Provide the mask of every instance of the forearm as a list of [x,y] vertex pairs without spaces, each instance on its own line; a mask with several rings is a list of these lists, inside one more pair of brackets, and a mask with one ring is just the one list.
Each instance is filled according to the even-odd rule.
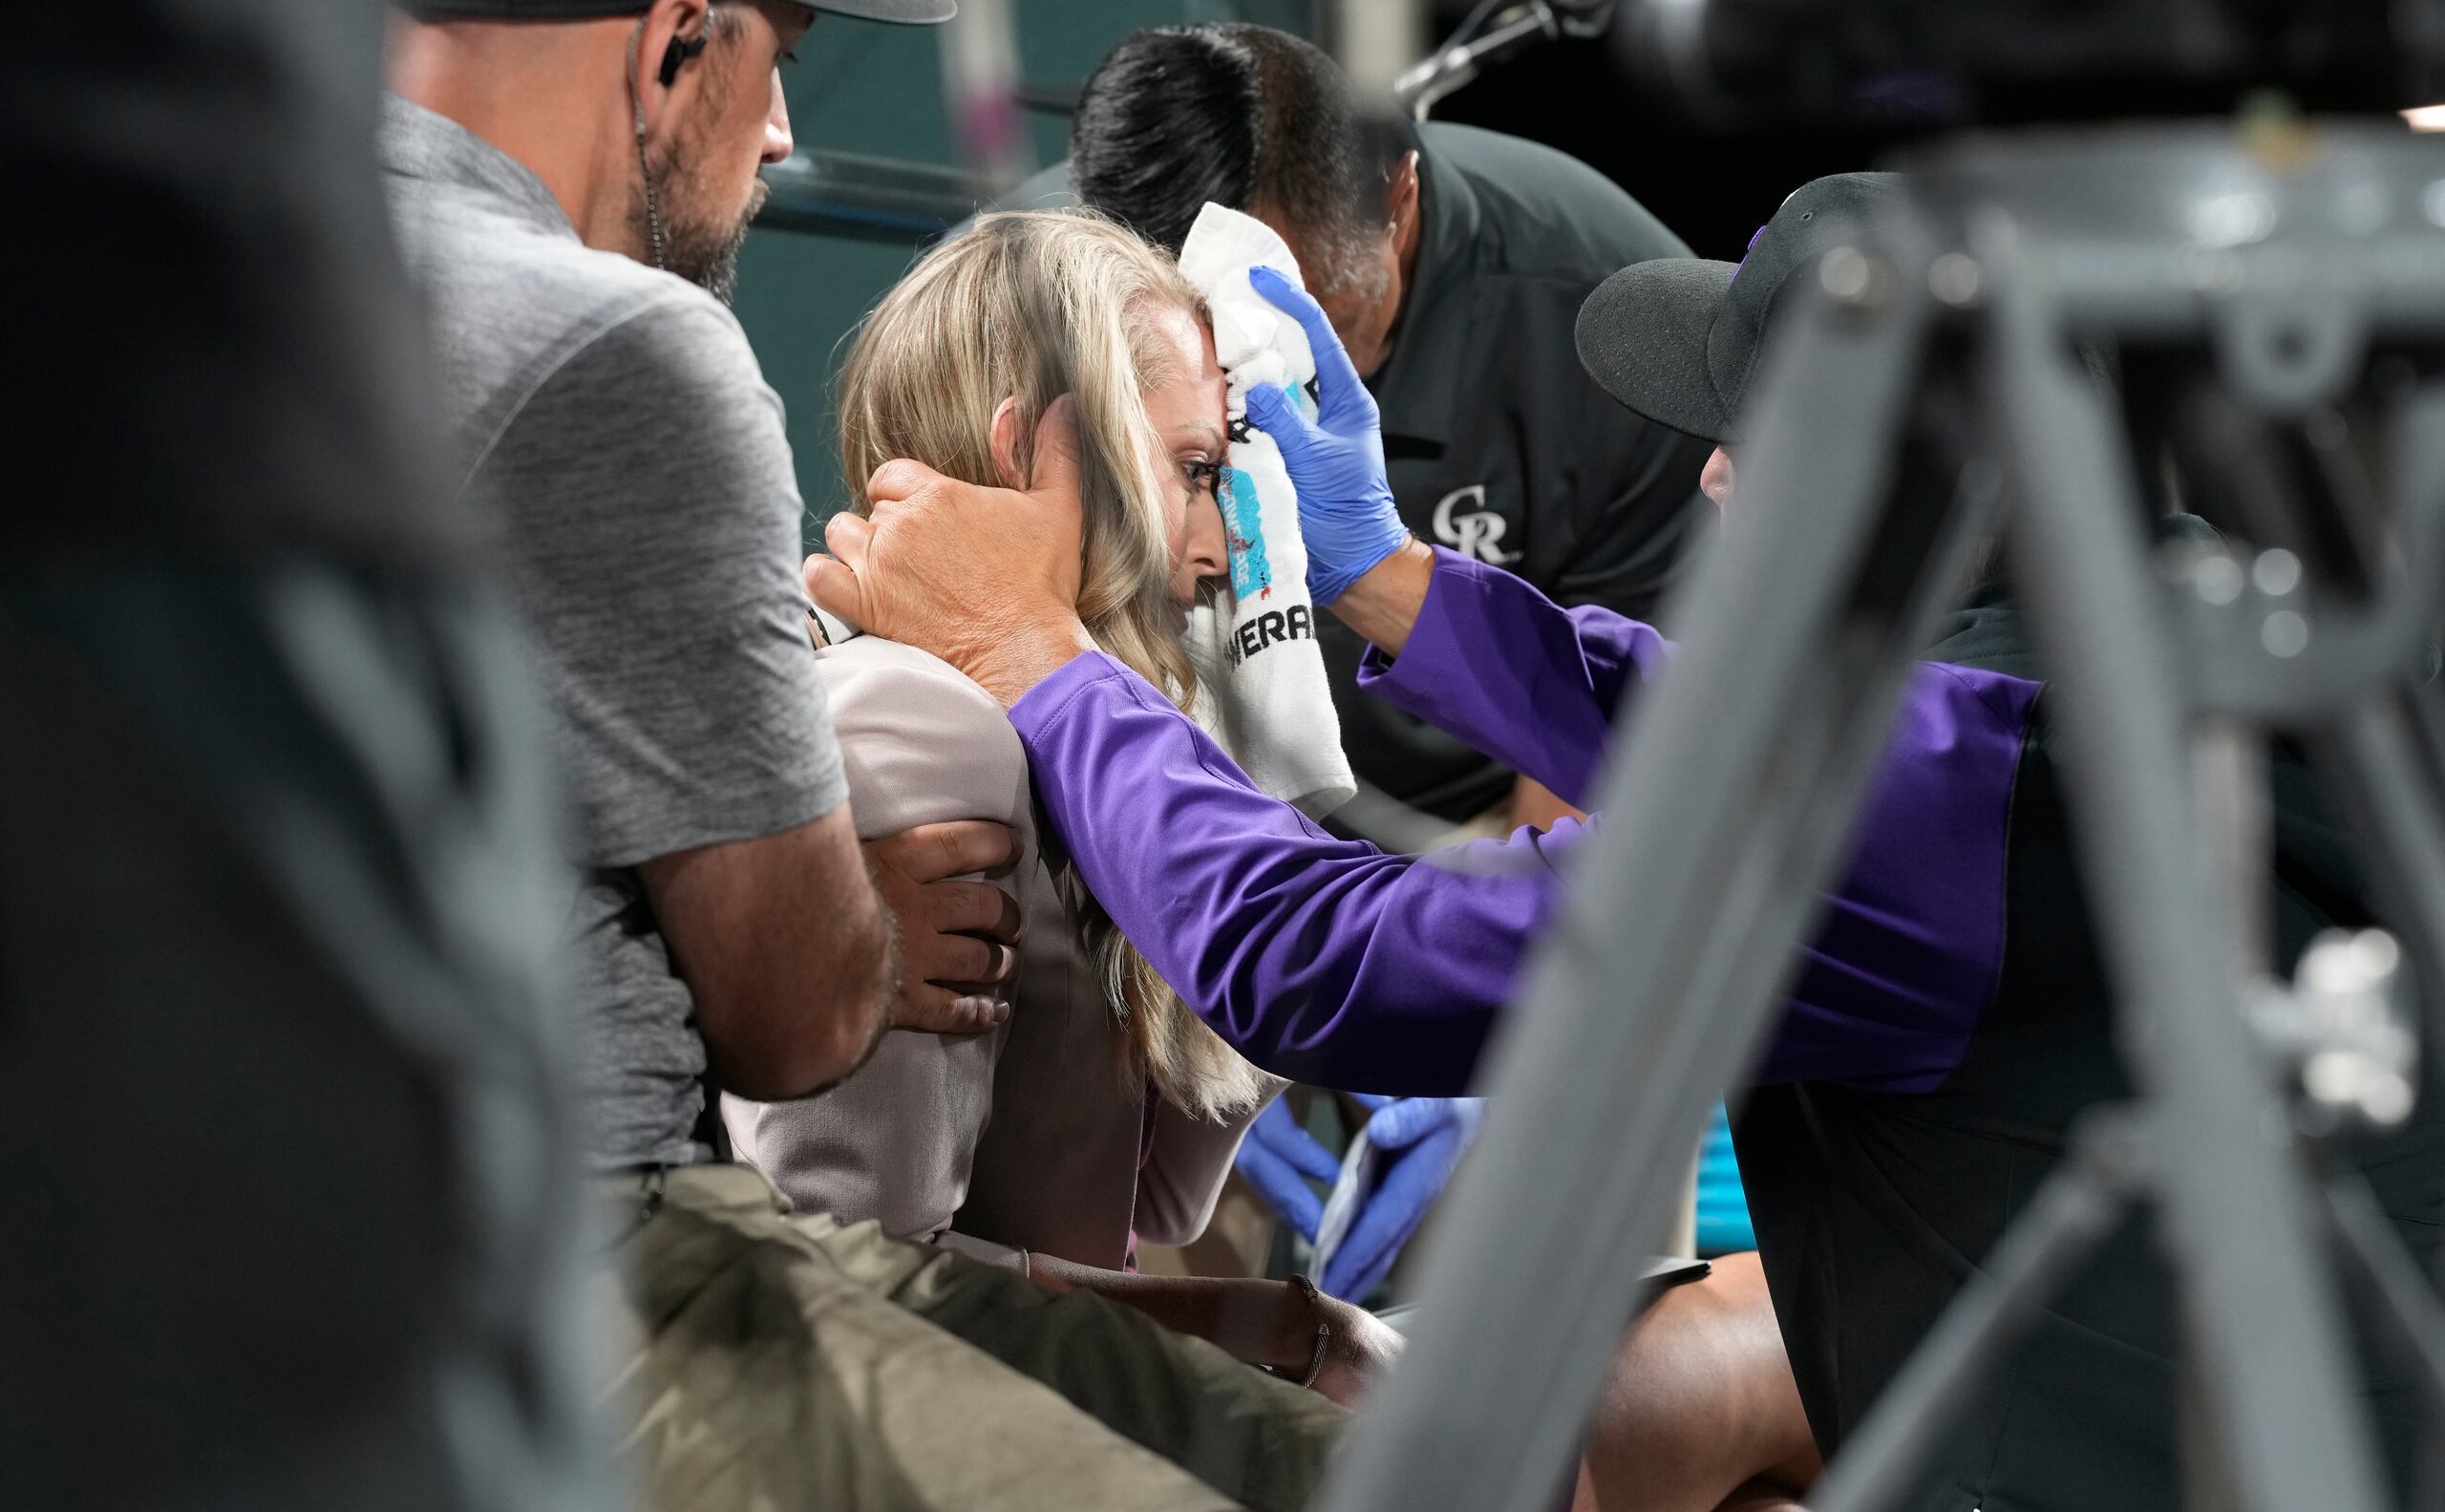
[[742,1096],[769,1101],[807,1096],[842,1078],[865,1059],[882,1030],[896,980],[897,935],[868,874],[846,802],[818,820],[775,835],[708,845],[642,862],[635,870],[678,974],[687,984],[716,1083]]
[[[1584,806],[1607,744],[1615,709],[1637,684],[1661,670],[1670,652],[1669,643],[1651,628],[1598,607],[1564,610],[1512,574],[1442,551],[1433,551],[1395,660],[1381,644],[1360,665],[1359,686],[1513,767],[1573,804]],[[1404,575],[1417,570],[1414,564],[1404,565],[1378,587],[1369,612],[1387,621],[1398,614]]]
[[1435,564],[1434,550],[1414,539],[1360,577],[1329,606],[1331,611],[1389,659],[1398,657],[1425,605]]
[[1258,1279],[1150,1276],[1100,1269],[1039,1253],[1030,1253],[1030,1277],[1056,1290],[1089,1290],[1141,1312],[1170,1330],[1208,1340],[1240,1360],[1302,1377],[1315,1360],[1318,1322],[1302,1292],[1290,1283]]
[[988,649],[956,664],[1007,709],[1079,655],[1095,650],[1094,641],[1074,618],[1044,617],[1014,622]]
[[[697,994],[698,1026],[708,1051],[708,1072],[715,1085],[765,1101],[810,1097],[835,1086],[866,1062],[889,1026],[889,1010],[898,986],[899,937],[893,920],[879,905],[861,900],[849,918],[837,922],[827,939],[833,948],[766,961],[755,984],[738,983],[716,995]],[[810,991],[807,983],[827,984]]]

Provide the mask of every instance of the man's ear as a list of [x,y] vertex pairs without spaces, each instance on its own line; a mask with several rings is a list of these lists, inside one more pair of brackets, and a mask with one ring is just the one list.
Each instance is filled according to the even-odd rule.
[[1387,222],[1396,234],[1403,233],[1414,221],[1418,210],[1420,184],[1417,150],[1405,153],[1389,177],[1387,191]]
[[[710,40],[710,0],[654,0],[639,23],[631,44],[635,51],[630,62],[636,97],[647,125],[656,124],[671,94],[695,90],[703,48]],[[666,60],[676,60],[677,66],[667,82],[664,75]]]
[[1032,435],[1021,413],[1019,397],[1012,395],[1001,400],[992,418],[989,435],[989,447],[996,476],[1002,486],[1016,491],[1025,491],[1029,485],[1031,458],[1022,455],[1022,448],[1032,440]]

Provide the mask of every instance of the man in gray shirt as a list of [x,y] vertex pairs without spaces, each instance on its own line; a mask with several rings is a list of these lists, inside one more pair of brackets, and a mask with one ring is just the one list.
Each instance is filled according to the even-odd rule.
[[888,937],[841,805],[845,788],[792,568],[799,516],[780,411],[734,316],[701,287],[582,242],[543,180],[444,116],[392,98],[381,138],[407,262],[437,315],[436,342],[464,480],[497,520],[557,712],[556,752],[573,799],[576,858],[585,868],[572,921],[582,1079],[598,1169],[687,1165],[707,1156],[694,1139],[709,1060],[721,1085],[811,1092],[861,1061],[882,1019]]
[[[397,26],[381,153],[405,259],[431,304],[458,484],[496,521],[553,704],[580,876],[570,917],[591,1153],[621,1236],[627,1434],[657,1501],[672,1506],[1208,1506],[1303,1502],[1338,1424],[1337,1409],[1086,1293],[1056,1297],[1018,1274],[812,1215],[793,1215],[754,1171],[712,1161],[696,1137],[706,1081],[763,1100],[806,1096],[853,1070],[882,1029],[985,1030],[1000,1012],[941,983],[992,983],[1008,973],[1010,911],[989,888],[945,879],[1008,860],[1009,832],[981,824],[876,842],[881,898],[860,855],[794,571],[800,510],[779,409],[720,290],[759,192],[755,169],[791,150],[776,66],[808,29],[810,9],[775,0],[435,0]],[[824,8],[922,20],[949,11],[946,0],[828,0]],[[911,938],[896,988],[890,913]]]

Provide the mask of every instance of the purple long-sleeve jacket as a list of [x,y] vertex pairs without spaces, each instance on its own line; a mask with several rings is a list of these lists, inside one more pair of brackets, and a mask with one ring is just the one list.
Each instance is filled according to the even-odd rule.
[[[1076,657],[1011,709],[1050,822],[1117,925],[1201,1015],[1253,1063],[1282,1075],[1340,1088],[1422,1097],[1463,1093],[1530,946],[1553,912],[1584,827],[1573,821],[1414,858],[1335,838],[1253,786],[1216,745],[1148,685],[1106,655]],[[2037,683],[1929,662],[1916,672],[1857,837],[1856,849],[1759,1071],[1760,1080],[1826,1080],[1901,1093],[1933,1087],[1958,1061],[1993,990],[2003,948],[2007,817]],[[1370,653],[1360,684],[1584,805],[1602,760],[1614,708],[1671,652],[1653,628],[1594,607],[1565,611],[1512,575],[1440,550],[1424,607],[1396,662]]]

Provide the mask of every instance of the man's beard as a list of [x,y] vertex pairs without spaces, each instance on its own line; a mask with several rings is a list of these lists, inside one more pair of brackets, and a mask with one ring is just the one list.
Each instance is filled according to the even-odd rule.
[[694,180],[688,171],[698,142],[673,139],[652,154],[651,183],[639,195],[630,214],[631,227],[640,244],[651,248],[652,231],[647,204],[647,192],[658,197],[663,237],[663,267],[702,287],[727,305],[736,289],[739,258],[753,223],[770,191],[760,177],[755,181],[745,208],[731,216],[705,212],[691,202],[689,190]]

